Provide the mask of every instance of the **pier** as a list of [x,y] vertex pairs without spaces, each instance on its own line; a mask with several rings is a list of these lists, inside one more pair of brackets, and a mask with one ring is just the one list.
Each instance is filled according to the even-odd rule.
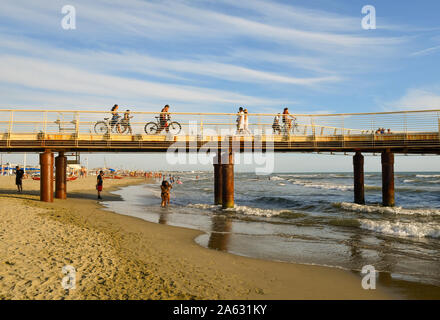
[[[214,168],[214,203],[226,209],[234,207],[234,154],[245,152],[306,153],[353,153],[354,191],[354,203],[365,204],[364,172],[364,153],[380,153],[382,166],[382,193],[384,206],[394,206],[394,154],[440,155],[440,110],[314,115],[296,115],[291,130],[282,124],[281,132],[274,132],[272,125],[275,114],[249,114],[249,133],[236,132],[236,113],[170,113],[172,120],[179,123],[178,132],[165,131],[155,132],[147,128],[147,124],[152,123],[159,113],[147,112],[132,112],[131,133],[118,131],[108,120],[111,116],[109,112],[95,111],[51,110],[0,110],[2,121],[0,121],[0,152],[40,153],[40,201],[52,202],[54,197],[58,199],[67,199],[66,177],[67,153],[129,152],[136,153],[167,152],[171,149],[186,152],[201,152],[212,151],[215,155],[213,162]],[[389,128],[390,132],[377,133],[378,128]]]

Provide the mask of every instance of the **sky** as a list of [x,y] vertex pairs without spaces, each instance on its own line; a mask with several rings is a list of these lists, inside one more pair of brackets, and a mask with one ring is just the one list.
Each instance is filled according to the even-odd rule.
[[[76,0],[3,0],[0,12],[0,109],[47,109],[106,110],[115,103],[140,111],[157,111],[165,104],[171,104],[172,111],[191,112],[234,112],[242,104],[251,112],[275,113],[287,105],[292,113],[330,113],[373,112],[420,109],[440,109],[440,24],[438,20],[440,5],[438,0],[403,1],[343,0],[183,0],[179,1],[111,0],[80,1]],[[277,159],[276,170],[289,171],[291,159],[308,163],[303,169],[310,172],[309,165],[322,172],[340,166],[342,158],[351,164],[351,157],[326,157],[319,155],[281,155]],[[361,11],[365,5],[373,5],[376,11],[376,29],[364,30],[360,24],[365,15]],[[420,168],[419,161],[426,161],[425,170],[439,170],[435,157],[411,157],[403,169]],[[66,15],[61,9],[66,5],[74,6],[76,15],[75,29],[63,30],[61,22]],[[127,160],[138,168],[145,165],[143,156],[126,155],[106,158]],[[165,157],[149,155],[149,166],[160,166]],[[102,163],[103,155],[89,155],[91,162]]]

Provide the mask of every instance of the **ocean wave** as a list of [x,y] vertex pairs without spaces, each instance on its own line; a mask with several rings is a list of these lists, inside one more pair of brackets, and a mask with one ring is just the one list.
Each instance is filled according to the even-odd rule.
[[[236,206],[233,208],[223,210],[233,212],[239,214],[256,216],[265,217],[271,217],[292,218],[298,218],[306,216],[306,214],[289,210],[281,210],[267,209],[257,208],[245,206]],[[205,210],[218,210],[222,207],[216,205],[204,204],[190,204],[186,206],[188,207],[195,208]]]
[[330,183],[322,182],[321,183],[304,180],[295,179],[291,179],[289,180],[292,184],[302,186],[309,188],[322,189],[331,190],[335,190],[346,191],[353,190],[353,186],[349,185],[334,184]]
[[419,174],[417,175],[416,176],[416,177],[421,178],[440,178],[440,175],[423,175]]
[[360,219],[360,228],[384,234],[397,236],[404,237],[415,237],[422,238],[426,237],[433,238],[440,238],[440,226],[431,224],[423,223],[417,223],[413,222],[409,223],[380,221],[375,221]]
[[290,175],[280,175],[281,177],[294,178],[315,178],[320,177],[324,174],[292,174]]
[[303,204],[303,201],[299,201],[282,197],[262,196],[264,197],[259,197],[253,200],[253,201],[267,204],[267,203],[274,204],[293,205],[299,205]]
[[270,180],[276,181],[285,180],[285,179],[278,176],[273,176],[269,178],[271,179]]
[[359,220],[355,219],[350,219],[339,218],[335,219],[332,219],[327,222],[331,225],[346,227],[359,227],[360,225],[360,224]]
[[426,216],[433,215],[440,215],[440,210],[432,208],[425,209],[423,208],[405,209],[401,207],[384,207],[377,205],[361,205],[353,203],[342,202],[340,203],[334,203],[333,206],[349,211],[367,213],[391,214],[400,215],[422,215]]
[[406,179],[402,181],[405,183],[410,183],[416,181],[412,179]]

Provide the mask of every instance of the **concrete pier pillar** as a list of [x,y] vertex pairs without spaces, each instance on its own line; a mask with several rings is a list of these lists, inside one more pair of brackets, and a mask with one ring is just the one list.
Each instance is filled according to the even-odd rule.
[[223,177],[222,170],[221,157],[221,153],[219,150],[214,160],[214,204],[217,205],[221,205],[222,203],[222,191],[223,193],[222,186]]
[[55,198],[60,199],[66,199],[67,197],[67,187],[66,189],[67,184],[66,181],[67,181],[66,177],[67,173],[67,158],[68,157],[64,156],[64,152],[59,152],[59,156],[55,158],[55,168],[56,166],[55,174],[56,178],[55,189]]
[[364,179],[364,156],[358,151],[353,157],[354,180],[354,203],[359,204],[365,204],[365,200]]
[[222,163],[221,168],[222,166],[222,208],[225,209],[234,207],[234,170],[233,157],[233,153],[230,149],[227,163]]
[[53,180],[53,175],[54,155],[50,150],[46,150],[45,152],[40,154],[40,200],[46,202],[53,202],[53,190],[54,185]]
[[394,155],[389,149],[382,152],[381,156],[382,170],[382,189],[383,203],[382,201],[383,206],[395,206],[394,179]]

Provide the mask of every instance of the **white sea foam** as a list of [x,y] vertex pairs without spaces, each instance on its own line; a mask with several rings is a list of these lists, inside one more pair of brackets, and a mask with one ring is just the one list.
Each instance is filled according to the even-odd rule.
[[410,179],[406,179],[402,182],[406,183],[410,183],[416,181],[411,179]]
[[347,185],[335,184],[324,182],[309,181],[305,180],[297,179],[290,179],[289,181],[293,184],[302,186],[310,188],[320,189],[333,190],[338,190],[342,191],[353,190],[353,186]]
[[285,179],[278,176],[274,176],[270,178],[271,180],[276,181],[285,180]]
[[421,178],[440,178],[440,175],[416,175],[416,177]]
[[[225,209],[225,211],[232,211],[239,214],[265,217],[269,217],[278,216],[283,213],[288,213],[291,211],[287,210],[278,210],[266,209],[256,208],[245,206],[236,206],[233,208],[229,209]],[[221,207],[216,205],[206,204],[189,204],[187,207],[195,208],[205,210],[211,210],[220,209]]]
[[390,214],[403,215],[423,215],[427,216],[432,215],[440,215],[440,209],[428,208],[427,209],[423,208],[406,209],[401,207],[384,207],[377,205],[361,205],[353,203],[341,202],[343,203],[334,203],[334,205],[348,211],[368,213]]
[[429,223],[419,223],[413,222],[409,223],[401,222],[375,221],[370,220],[360,219],[360,227],[363,229],[385,234],[398,236],[403,237],[416,237],[421,238],[425,237],[434,238],[440,238],[440,226]]

